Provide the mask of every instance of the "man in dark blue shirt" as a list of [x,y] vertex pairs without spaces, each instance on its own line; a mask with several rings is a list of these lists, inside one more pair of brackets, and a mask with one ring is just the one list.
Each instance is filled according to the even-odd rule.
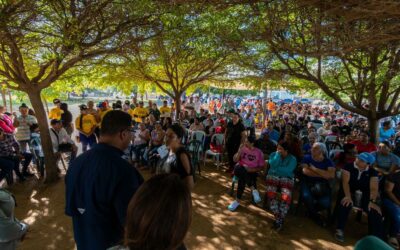
[[81,155],[73,162],[67,172],[66,179],[66,214],[72,217],[74,232],[74,236],[78,250],[83,249],[96,249],[100,250],[108,248],[118,244],[122,239],[127,207],[130,200],[136,191],[143,182],[143,179],[139,172],[128,163],[121,158],[123,152],[128,146],[132,140],[131,125],[131,119],[130,115],[121,111],[109,111],[102,120],[101,133],[99,144],[92,149]]

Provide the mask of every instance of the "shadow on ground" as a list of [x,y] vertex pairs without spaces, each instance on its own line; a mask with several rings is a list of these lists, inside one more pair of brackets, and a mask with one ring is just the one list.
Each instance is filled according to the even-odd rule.
[[[231,183],[231,176],[212,166],[207,166],[202,171],[202,176],[198,177],[193,193],[193,220],[192,225],[185,241],[188,249],[280,249],[351,249],[357,239],[361,238],[366,232],[366,222],[361,226],[352,219],[347,231],[346,244],[342,245],[336,244],[332,236],[332,230],[319,227],[300,213],[296,216],[290,215],[287,219],[284,230],[278,234],[271,229],[273,219],[272,214],[250,203],[250,194],[247,189],[242,204],[235,213],[228,211],[227,207],[232,200],[228,193]],[[15,194],[18,204],[16,211],[16,217],[29,223],[31,227],[24,241],[18,249],[24,250],[41,249],[51,249],[66,250],[75,249],[71,219],[64,214],[64,183],[63,179],[52,185],[44,185],[35,179],[22,184],[18,183],[9,189]],[[265,188],[260,184],[259,190],[264,193]],[[145,179],[149,177],[149,172],[144,172]]]

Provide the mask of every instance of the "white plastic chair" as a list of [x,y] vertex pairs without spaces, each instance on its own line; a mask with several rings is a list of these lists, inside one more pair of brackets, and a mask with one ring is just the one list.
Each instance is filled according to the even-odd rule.
[[199,141],[201,144],[201,146],[199,150],[199,158],[200,160],[200,156],[204,153],[204,148],[206,136],[206,133],[203,131],[190,131],[189,129],[189,139],[188,144],[193,140]]
[[337,138],[339,137],[336,136],[326,136],[325,139],[325,143],[329,141],[330,142],[337,142]]
[[[222,156],[222,152],[215,152],[210,149],[205,152],[203,163],[203,168],[205,165],[205,161],[208,155],[212,156],[216,161],[217,165],[217,171],[219,168],[220,163]],[[211,142],[215,141],[217,146],[224,145],[224,135],[222,134],[214,134],[211,139]]]

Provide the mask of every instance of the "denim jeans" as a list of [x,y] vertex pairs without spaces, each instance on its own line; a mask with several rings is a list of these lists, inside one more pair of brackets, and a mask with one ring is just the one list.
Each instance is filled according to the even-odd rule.
[[328,209],[330,210],[331,204],[331,195],[330,193],[325,195],[319,196],[313,195],[310,188],[309,184],[304,181],[301,184],[301,196],[305,205],[307,209],[311,215],[315,215],[319,210]]
[[390,235],[394,237],[397,237],[400,233],[400,206],[396,204],[392,201],[389,199],[385,198],[383,201],[383,208],[384,206],[386,212],[388,213],[390,222],[391,222],[390,229]]
[[88,137],[81,133],[80,132],[79,137],[80,141],[82,145],[82,151],[85,152],[87,151],[88,145],[91,149],[96,143],[96,138],[95,134],[92,134],[92,135]]

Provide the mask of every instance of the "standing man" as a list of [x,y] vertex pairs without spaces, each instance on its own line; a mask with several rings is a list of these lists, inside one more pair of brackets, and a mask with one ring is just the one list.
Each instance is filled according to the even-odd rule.
[[139,106],[134,109],[132,115],[133,113],[133,115],[135,122],[140,123],[144,122],[144,118],[146,118],[149,114],[149,110],[146,108],[144,108],[144,104],[143,101],[140,101],[139,104]]
[[232,116],[232,121],[231,121],[227,124],[227,128],[225,134],[225,147],[227,151],[228,155],[229,167],[226,172],[230,173],[231,172],[233,171],[235,165],[235,161],[233,160],[234,156],[238,151],[241,144],[245,142],[246,135],[245,128],[243,124],[240,119],[240,115],[237,113],[233,113]]
[[95,129],[97,128],[97,124],[96,119],[93,115],[88,113],[87,110],[88,110],[87,106],[83,104],[84,105],[80,105],[81,115],[76,118],[75,122],[75,126],[76,128],[79,132],[79,140],[82,145],[82,151],[86,153],[88,146],[91,148],[96,144],[96,137],[94,133]]
[[55,107],[51,109],[49,113],[49,117],[47,117],[51,120],[55,119],[56,120],[61,120],[61,115],[65,112],[59,107],[61,107],[61,103],[60,99],[55,99],[54,98],[53,103],[55,106]]
[[93,149],[82,154],[73,162],[67,172],[66,179],[66,214],[72,217],[74,232],[74,236],[78,250],[87,249],[97,249],[102,250],[116,245],[120,243],[123,237],[123,231],[128,203],[136,191],[143,182],[143,179],[139,172],[126,161],[122,159],[123,151],[127,149],[132,139],[132,134],[131,117],[126,112],[114,110],[107,113],[102,122],[99,144],[95,145]]
[[18,129],[15,135],[16,136],[16,140],[19,142],[21,151],[24,154],[27,150],[30,139],[30,126],[34,124],[37,124],[37,119],[33,116],[28,114],[29,109],[27,105],[23,102],[19,108],[19,110],[21,114],[20,116],[15,116],[14,122],[13,125],[14,127],[19,128]]

